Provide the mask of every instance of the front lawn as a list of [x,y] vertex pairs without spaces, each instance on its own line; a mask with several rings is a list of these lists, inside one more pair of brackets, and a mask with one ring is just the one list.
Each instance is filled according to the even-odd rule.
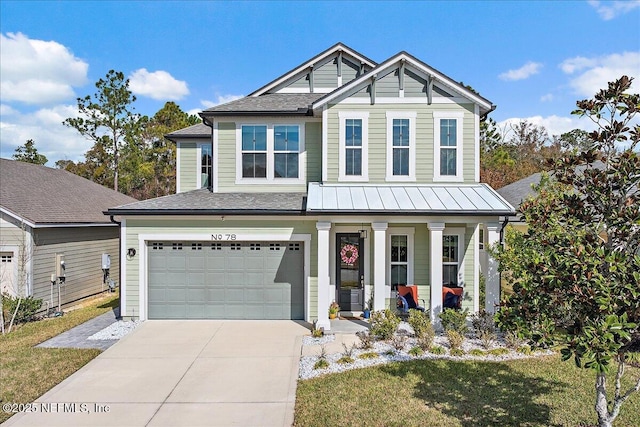
[[[108,312],[118,305],[118,294],[97,299],[84,307],[70,312],[61,317],[24,324],[10,334],[0,336],[0,400],[4,403],[28,403],[33,401],[76,371],[98,355],[102,351],[95,349],[73,349],[35,348],[34,346],[101,314]],[[0,411],[0,423],[9,418],[12,414]]]
[[[463,426],[467,427],[516,425],[521,426],[572,426],[597,425],[597,420],[593,407],[595,399],[595,375],[593,371],[579,369],[571,362],[561,362],[558,356],[546,357],[499,362],[420,360],[394,363],[299,381],[295,409],[295,426]],[[640,395],[636,393],[624,405],[615,426],[640,426]],[[640,369],[627,369],[625,387],[631,386],[630,378],[640,375]],[[613,380],[607,386],[613,388]]]

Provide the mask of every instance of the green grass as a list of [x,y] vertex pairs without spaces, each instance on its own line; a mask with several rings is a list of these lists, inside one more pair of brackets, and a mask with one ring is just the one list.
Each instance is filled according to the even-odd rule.
[[[0,400],[4,403],[27,403],[32,402],[97,356],[102,351],[95,349],[70,349],[36,348],[34,346],[101,314],[105,313],[118,306],[118,297],[110,296],[92,301],[84,307],[70,312],[61,317],[23,324],[9,334],[0,336]],[[0,423],[9,418],[12,414],[0,411]]]
[[[502,363],[474,361],[420,360],[395,363],[323,376],[298,382],[295,412],[295,426],[445,426],[568,426],[595,425],[597,420],[593,407],[595,399],[595,372],[576,368],[573,362],[561,362],[558,355],[540,358],[517,360]],[[640,426],[640,394],[636,393],[624,404],[615,426]],[[625,388],[631,386],[631,378],[640,376],[640,370],[629,368],[626,374]],[[610,389],[613,385],[612,379],[608,384]]]

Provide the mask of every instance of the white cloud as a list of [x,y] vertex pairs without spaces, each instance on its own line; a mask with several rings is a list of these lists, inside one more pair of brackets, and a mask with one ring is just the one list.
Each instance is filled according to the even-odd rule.
[[540,101],[543,102],[549,102],[554,100],[554,95],[550,93],[541,96]]
[[508,81],[513,81],[522,80],[527,78],[535,74],[539,73],[540,69],[542,68],[543,64],[530,61],[518,69],[510,70],[499,75],[500,79]]
[[588,2],[597,12],[604,21],[611,20],[618,16],[629,12],[640,7],[640,0],[611,1],[604,2],[595,0],[589,0]]
[[553,115],[544,117],[539,115],[537,116],[519,118],[511,118],[498,122],[497,126],[501,129],[508,131],[512,126],[524,120],[538,126],[543,126],[547,131],[549,137],[562,134],[577,128],[587,131],[591,131],[595,129],[595,125],[588,119],[571,116],[567,117]]
[[622,53],[590,58],[580,57],[571,58],[564,61],[559,65],[562,71],[575,77],[570,80],[569,84],[573,89],[575,93],[581,96],[592,96],[599,90],[607,87],[607,83],[617,79],[623,75],[627,75],[635,78],[632,88],[632,90],[637,90],[640,76],[640,52],[624,52]]
[[11,114],[6,114],[3,108],[0,120],[0,139],[1,157],[10,158],[17,147],[23,145],[28,139],[33,139],[38,152],[45,155],[49,161],[48,165],[53,166],[57,160],[64,159],[76,161],[84,159],[84,153],[92,147],[93,143],[79,134],[76,130],[65,126],[62,123],[67,117],[78,117],[77,107],[69,105],[59,105],[54,107],[40,109],[32,113],[22,114],[14,110]]
[[167,72],[162,70],[150,72],[144,67],[133,72],[129,78],[130,79],[129,88],[134,94],[148,97],[157,100],[178,100],[189,94],[189,90],[186,82],[176,79]]
[[88,64],[71,53],[68,48],[54,41],[47,41],[31,39],[21,33],[0,34],[0,90],[3,102],[17,101],[29,104],[44,105],[71,99],[75,97],[73,88],[86,84],[87,78]]

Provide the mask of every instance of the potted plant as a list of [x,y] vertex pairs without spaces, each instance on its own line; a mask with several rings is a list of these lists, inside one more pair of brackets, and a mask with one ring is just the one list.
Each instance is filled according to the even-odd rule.
[[363,316],[365,319],[369,319],[370,317],[371,312],[373,308],[373,304],[374,298],[373,289],[372,289],[369,297],[368,302],[364,309]]
[[334,301],[333,301],[330,306],[329,309],[329,319],[335,319],[337,316],[340,310],[340,306]]

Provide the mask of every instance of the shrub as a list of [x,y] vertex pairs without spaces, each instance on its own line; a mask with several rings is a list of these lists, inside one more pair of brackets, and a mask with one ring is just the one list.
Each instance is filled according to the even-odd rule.
[[426,312],[420,311],[421,310],[409,309],[409,316],[407,321],[414,331],[416,337],[422,336],[429,328],[433,329],[429,316]]
[[378,353],[374,352],[367,352],[359,355],[358,358],[363,359],[373,359],[379,357]]
[[[36,299],[31,296],[29,296],[20,300],[20,304],[15,318],[14,323],[22,323],[32,321],[36,313],[42,307],[42,299]],[[1,295],[3,311],[5,309],[4,318],[5,322],[9,323],[17,305],[19,299],[8,294],[4,293]]]
[[401,351],[403,350],[406,344],[407,338],[406,336],[400,335],[396,335],[392,338],[391,343],[392,345],[396,350]]
[[371,334],[385,340],[390,339],[396,331],[400,323],[400,318],[388,309],[376,311],[371,314]]
[[329,367],[329,363],[327,360],[323,359],[319,359],[314,365],[314,369],[323,369]]
[[429,349],[430,352],[437,355],[442,355],[446,353],[445,349],[443,347],[436,345]]
[[423,350],[427,351],[432,347],[435,336],[435,332],[432,326],[430,324],[430,326],[422,335],[417,338],[417,343]]
[[467,323],[468,309],[462,310],[458,310],[446,308],[439,315],[443,329],[447,332],[447,331],[452,330],[463,336],[467,333],[468,329]]
[[480,349],[472,349],[469,353],[470,355],[475,356],[484,356],[486,352]]
[[480,338],[480,334],[484,332],[488,332],[494,335],[496,330],[495,322],[494,318],[492,314],[482,309],[477,313],[472,316],[472,321],[471,321],[474,332],[477,338]]
[[495,333],[493,333],[489,331],[481,331],[478,335],[479,340],[480,340],[482,345],[485,349],[489,349],[490,348],[492,343],[495,339],[496,338]]
[[465,337],[458,332],[454,330],[447,330],[446,333],[447,339],[448,339],[451,351],[462,348],[462,345]]
[[505,348],[494,348],[496,349],[489,350],[487,353],[491,355],[496,356],[504,355],[509,353],[509,350]]
[[314,327],[311,332],[311,336],[314,338],[321,338],[324,334],[324,330],[321,328],[316,328]]
[[373,348],[373,345],[375,341],[375,336],[372,334],[367,330],[368,331],[360,331],[356,332],[356,336],[359,338],[360,342],[360,348],[363,349],[369,349]]
[[518,346],[517,351],[520,353],[526,355],[531,355],[533,352],[530,346],[526,345],[524,345],[519,347]]
[[520,337],[517,331],[513,330],[510,330],[506,332],[504,337],[506,346],[511,349],[516,349],[522,346],[523,342],[523,341]]
[[342,343],[342,345],[344,349],[344,356],[350,358],[352,358],[354,350],[355,350],[356,346],[356,344],[355,343],[350,346],[348,346],[344,343]]
[[346,356],[342,356],[341,358],[337,360],[337,363],[342,364],[349,364],[354,362],[354,360],[352,357]]
[[462,356],[466,354],[462,349],[451,349],[450,351],[450,355],[455,356]]
[[417,346],[415,346],[410,349],[408,353],[413,356],[419,356],[423,354],[424,352],[424,351],[421,347]]

